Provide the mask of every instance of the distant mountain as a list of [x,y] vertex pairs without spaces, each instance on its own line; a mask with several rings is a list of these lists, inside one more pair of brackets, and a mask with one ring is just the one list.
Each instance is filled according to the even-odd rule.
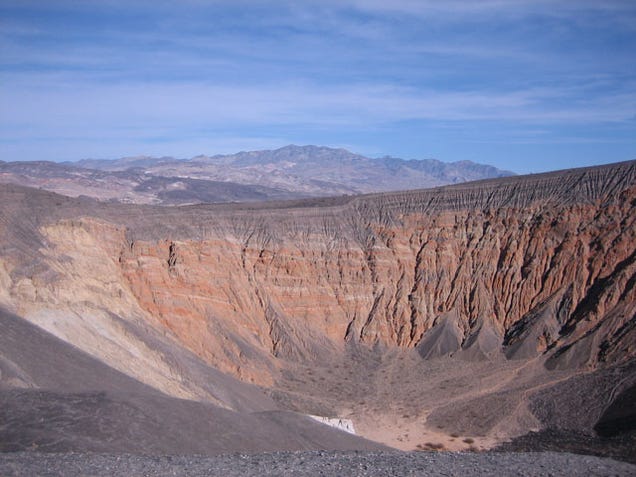
[[87,195],[98,199],[137,203],[151,203],[168,205],[213,202],[240,202],[329,196],[426,188],[469,181],[514,175],[491,166],[465,161],[447,163],[432,159],[420,160],[405,160],[392,157],[370,158],[341,149],[315,146],[300,146],[290,145],[279,149],[243,152],[229,155],[197,156],[191,159],[178,159],[170,157],[155,158],[144,156],[129,157],[113,160],[88,159],[75,162],[0,162],[0,181],[38,187],[71,196]]
[[106,171],[121,171],[133,168],[142,168],[152,166],[163,161],[170,161],[174,162],[178,160],[171,157],[154,158],[147,156],[137,156],[133,157],[128,157],[114,160],[104,159],[85,159],[75,162],[66,162],[63,164],[89,169],[94,169]]

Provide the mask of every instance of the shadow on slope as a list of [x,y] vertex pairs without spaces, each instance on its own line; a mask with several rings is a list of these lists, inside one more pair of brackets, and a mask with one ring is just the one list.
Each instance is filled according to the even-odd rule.
[[537,452],[549,451],[568,452],[609,457],[636,463],[636,428],[635,424],[636,406],[636,359],[624,364],[598,370],[591,373],[577,375],[540,391],[530,397],[530,405],[533,413],[541,422],[545,428],[538,432],[531,432],[498,446],[498,450],[520,452],[532,451]]
[[54,452],[81,451],[150,454],[193,454],[212,455],[231,452],[256,452],[284,450],[332,449],[380,449],[385,447],[317,423],[304,416],[287,411],[237,412],[206,403],[171,398],[105,365],[86,354],[16,316],[0,311],[0,322],[3,332],[0,338],[0,451],[36,450]]

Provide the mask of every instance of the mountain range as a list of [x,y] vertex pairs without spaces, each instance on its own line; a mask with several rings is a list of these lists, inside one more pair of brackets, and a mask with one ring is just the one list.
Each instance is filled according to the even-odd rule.
[[171,158],[133,157],[111,160],[83,160],[76,162],[0,162],[0,181],[41,188],[73,197],[84,195],[98,199],[134,203],[173,205],[222,202],[246,202],[367,193],[424,188],[475,180],[507,176],[513,173],[490,166],[466,161],[447,163],[431,159],[421,160],[406,160],[390,157],[373,159],[344,150],[324,147],[291,145],[275,150],[241,152],[230,155],[198,156],[188,160]]

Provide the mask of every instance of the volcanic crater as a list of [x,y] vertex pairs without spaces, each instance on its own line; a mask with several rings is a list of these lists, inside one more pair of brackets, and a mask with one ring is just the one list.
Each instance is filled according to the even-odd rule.
[[[85,197],[75,198],[12,184],[0,185],[0,301],[3,332],[0,336],[0,451],[23,451],[217,455],[224,453],[330,449],[334,450],[483,451],[501,446],[594,453],[635,462],[633,394],[636,378],[636,161],[604,166],[473,182],[424,190],[301,200],[171,207],[106,203]],[[352,423],[356,436],[322,424],[306,416],[321,416]],[[575,443],[549,435],[582,436]]]

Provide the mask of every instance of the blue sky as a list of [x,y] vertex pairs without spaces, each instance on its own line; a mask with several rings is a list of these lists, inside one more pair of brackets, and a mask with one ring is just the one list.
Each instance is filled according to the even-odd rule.
[[435,158],[445,161],[474,160],[523,173],[636,159],[636,2],[629,0],[516,1],[512,0],[403,0],[241,1],[0,0],[0,160],[70,160],[144,155],[184,157],[278,147],[292,143],[342,147],[371,157],[389,155],[405,158]]

